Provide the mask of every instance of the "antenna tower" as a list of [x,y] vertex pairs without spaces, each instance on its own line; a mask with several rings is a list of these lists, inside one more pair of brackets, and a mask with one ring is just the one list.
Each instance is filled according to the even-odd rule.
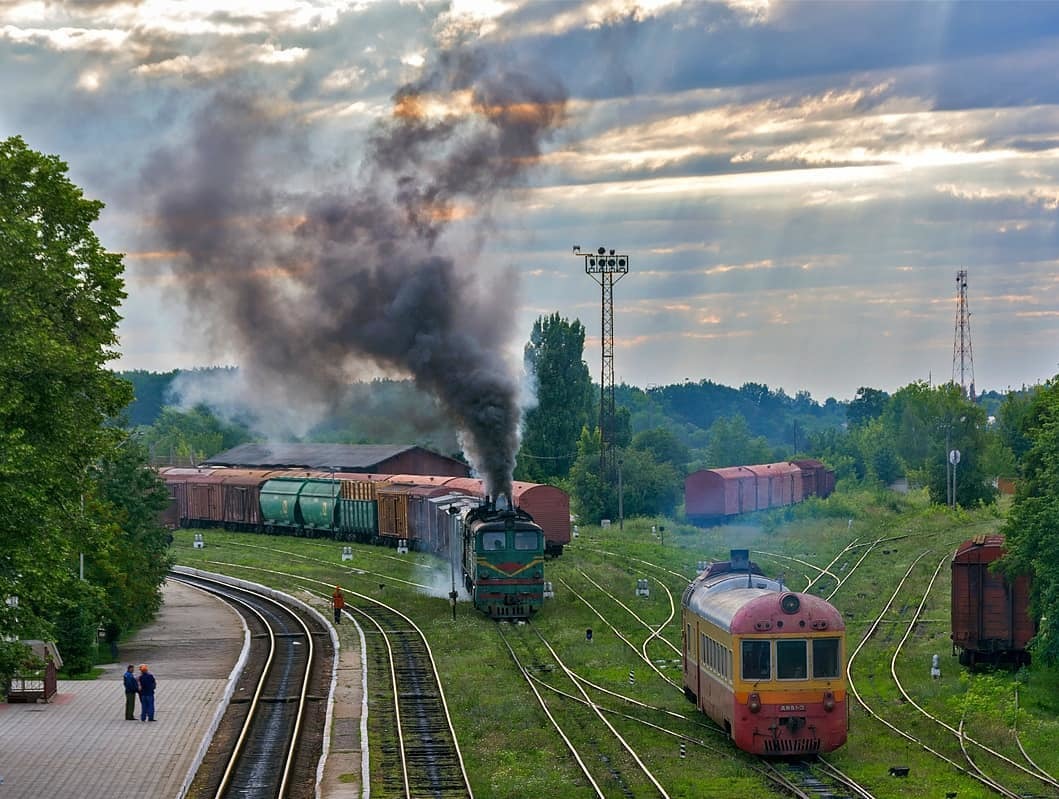
[[585,271],[601,288],[601,347],[602,355],[599,423],[601,440],[600,463],[602,480],[611,479],[615,472],[614,435],[615,431],[614,332],[613,285],[629,272],[629,257],[601,246],[593,253],[582,253],[579,246],[575,245],[572,250],[575,255],[584,258]]
[[957,309],[955,323],[952,374],[952,383],[959,383],[965,396],[975,402],[975,386],[973,358],[970,329],[970,314],[967,301],[967,270],[959,270],[956,275],[957,291]]

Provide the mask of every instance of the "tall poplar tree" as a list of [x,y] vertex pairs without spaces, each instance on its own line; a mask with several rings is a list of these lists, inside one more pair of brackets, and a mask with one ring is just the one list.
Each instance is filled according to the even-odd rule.
[[576,457],[578,440],[584,426],[594,426],[593,398],[594,394],[588,367],[583,358],[585,329],[579,320],[568,321],[556,313],[536,320],[525,350],[526,371],[533,376],[536,386],[537,405],[526,414],[517,474],[518,478],[539,482],[549,482],[566,477]]

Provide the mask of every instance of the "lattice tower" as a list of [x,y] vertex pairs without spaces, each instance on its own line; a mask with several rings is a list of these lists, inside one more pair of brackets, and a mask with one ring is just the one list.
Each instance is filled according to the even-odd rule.
[[600,246],[594,253],[582,253],[579,246],[574,246],[573,254],[584,258],[585,272],[601,286],[601,369],[599,422],[601,441],[600,462],[601,480],[616,480],[614,436],[615,426],[614,329],[613,285],[627,274],[629,269],[629,257]]
[[970,313],[967,301],[967,270],[959,270],[956,275],[957,291],[957,308],[955,321],[952,374],[952,382],[960,385],[964,393],[971,401],[975,401],[975,386],[973,356],[970,328]]

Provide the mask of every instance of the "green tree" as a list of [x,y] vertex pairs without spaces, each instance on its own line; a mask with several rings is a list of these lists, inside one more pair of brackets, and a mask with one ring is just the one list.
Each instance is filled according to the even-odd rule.
[[990,448],[985,411],[965,398],[960,387],[952,384],[932,387],[920,380],[902,388],[893,395],[883,415],[883,424],[910,477],[927,486],[932,501],[939,504],[948,502],[948,452],[959,449],[962,457],[956,469],[956,503],[962,506],[971,506],[981,502],[990,503],[996,500],[996,489],[991,485],[994,475],[986,473],[985,464],[989,459]]
[[658,463],[671,465],[678,475],[685,474],[687,465],[690,459],[690,454],[688,449],[671,430],[663,427],[652,428],[633,435],[631,443],[631,449],[649,452]]
[[851,427],[861,426],[871,420],[881,416],[886,407],[889,396],[885,391],[868,387],[859,387],[855,397],[849,404],[847,408],[847,421]]
[[240,444],[250,441],[252,437],[247,429],[240,425],[226,423],[218,419],[206,406],[198,406],[189,411],[181,411],[172,407],[165,407],[154,424],[141,430],[142,442],[155,459],[175,458],[196,463]]
[[1036,653],[1042,660],[1052,663],[1059,662],[1059,637],[1055,633],[1059,616],[1059,383],[1055,379],[1034,394],[1024,429],[1032,443],[1023,461],[1023,467],[1012,508],[1002,530],[1006,537],[1006,554],[1002,566],[1009,575],[1032,572],[1031,606],[1036,619],[1049,619],[1048,629],[1043,629],[1033,645]]
[[738,414],[732,417],[717,419],[709,429],[709,442],[706,454],[706,468],[718,468],[730,466],[764,463],[771,461],[772,454],[765,437],[752,437],[748,424],[742,416]]
[[637,516],[671,516],[680,500],[683,492],[682,470],[679,474],[671,463],[659,461],[649,449],[628,448],[619,455],[622,463],[622,485],[623,495],[622,510],[626,518]]
[[582,430],[593,417],[593,388],[587,364],[583,360],[585,329],[579,320],[569,321],[557,313],[536,319],[524,353],[526,369],[535,378],[537,405],[526,414],[517,477],[536,482],[548,482],[566,476],[576,456],[578,439]]
[[[1040,386],[1018,392],[1010,391],[997,408],[996,419],[996,429],[1001,442],[1010,452],[1017,468],[1032,445],[1032,440],[1028,428],[1033,412],[1035,399],[1040,390]],[[1014,477],[1017,471],[1009,471],[1005,473],[997,472],[1001,476]]]
[[602,478],[600,472],[600,436],[598,428],[592,430],[584,427],[577,442],[577,457],[571,468],[569,478],[571,499],[574,512],[583,523],[597,523],[600,519],[608,517],[611,500],[611,492],[608,485]]
[[104,424],[127,406],[132,397],[130,385],[104,366],[115,357],[117,308],[124,297],[121,256],[104,250],[91,228],[103,205],[89,199],[66,177],[67,165],[57,158],[32,151],[20,137],[0,141],[0,347],[0,508],[0,652],[0,683],[26,652],[17,639],[59,637],[60,650],[69,648],[77,664],[79,645],[105,616],[104,587],[78,580],[78,553],[96,553],[103,563],[113,550],[113,531],[97,514],[95,468],[122,438],[122,432]]

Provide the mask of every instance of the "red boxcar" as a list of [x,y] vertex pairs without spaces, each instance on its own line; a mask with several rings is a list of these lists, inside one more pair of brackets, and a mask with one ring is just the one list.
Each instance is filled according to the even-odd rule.
[[688,475],[685,481],[685,512],[688,517],[697,521],[721,520],[726,517],[757,510],[757,479],[755,474],[747,468],[737,466],[716,469],[700,470]]
[[1027,646],[1038,630],[1029,610],[1030,578],[1023,574],[1011,581],[989,567],[1004,555],[1004,537],[1000,535],[981,535],[960,544],[952,560],[951,614],[953,648],[959,652],[960,664],[972,666],[981,662],[1013,661],[1017,663],[1029,663]]

